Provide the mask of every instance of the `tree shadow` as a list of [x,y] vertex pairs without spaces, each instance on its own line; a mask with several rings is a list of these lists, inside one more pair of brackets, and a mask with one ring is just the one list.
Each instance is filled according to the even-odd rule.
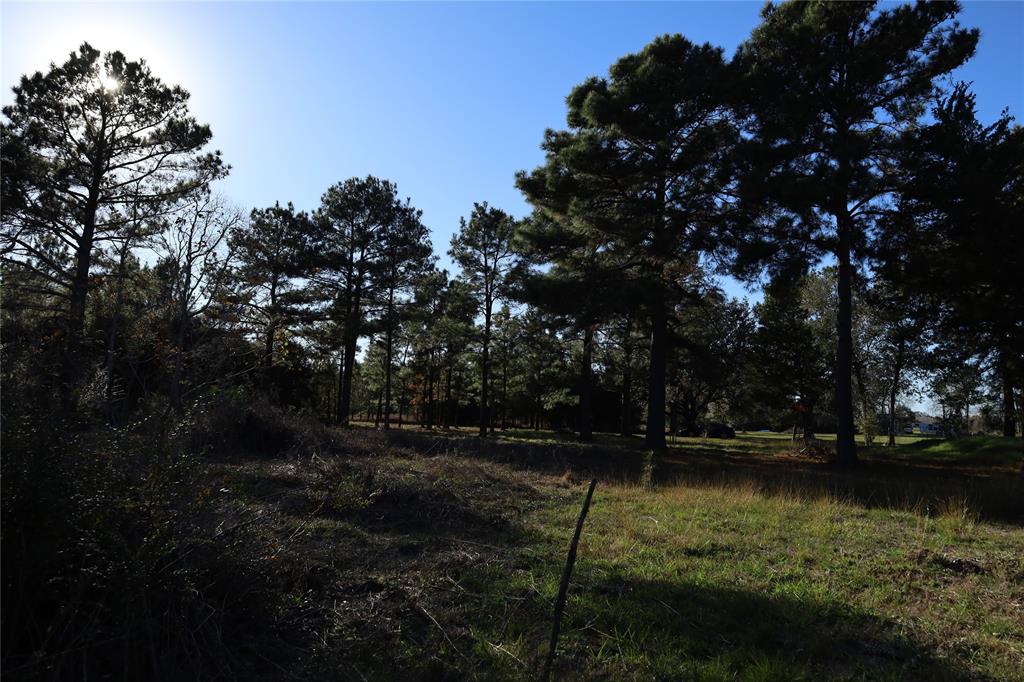
[[[526,489],[510,491],[503,483],[463,473],[463,480],[365,479],[365,469],[356,466],[335,475],[327,488],[354,494],[365,502],[351,507],[322,505],[316,495],[302,503],[286,502],[278,510],[297,530],[287,533],[291,556],[274,559],[276,578],[303,599],[293,630],[294,645],[311,652],[301,664],[287,655],[274,661],[292,673],[315,677],[330,669],[345,677],[385,679],[454,679],[478,674],[487,679],[498,672],[489,659],[470,656],[481,631],[501,645],[497,616],[518,607],[521,635],[540,653],[550,624],[550,603],[535,591],[504,588],[498,581],[516,566],[536,576],[559,574],[562,546],[549,553],[551,538],[525,528],[515,516],[541,502]],[[780,586],[778,594],[699,584],[681,573],[678,580],[652,580],[584,562],[574,576],[555,678],[654,679],[778,679],[891,678],[943,680],[978,678],[958,660],[943,659],[892,621],[846,604],[826,593],[800,585]],[[245,488],[264,499],[289,500],[304,490],[294,475],[270,469],[244,473]],[[733,549],[714,543],[682,552],[691,557],[712,559]],[[313,521],[343,529],[339,536],[317,535],[307,523]],[[519,678],[536,664],[532,655],[505,677]],[[330,633],[322,648],[314,647],[312,633]]]
[[[423,463],[411,478],[398,468],[377,467],[373,458],[339,460],[318,478],[298,467],[285,471],[260,461],[251,469],[227,471],[224,481],[252,514],[252,505],[263,504],[274,527],[265,552],[270,560],[265,566],[283,593],[296,601],[283,607],[280,623],[267,623],[268,632],[287,622],[286,631],[271,638],[284,641],[293,655],[283,655],[273,661],[283,673],[266,679],[462,679],[462,670],[486,668],[486,662],[470,660],[459,653],[472,650],[473,642],[465,622],[466,597],[456,578],[484,565],[495,566],[545,539],[517,522],[520,515],[540,503],[542,493],[511,481],[489,481],[487,475],[471,478],[477,467],[445,477],[444,463]],[[432,477],[421,476],[425,468]]]
[[768,595],[739,588],[710,587],[681,580],[677,582],[638,579],[621,574],[606,575],[592,584],[584,572],[573,586],[575,593],[559,657],[560,677],[576,676],[584,659],[598,668],[603,655],[613,669],[643,661],[648,670],[630,670],[637,679],[734,679],[745,675],[760,679],[907,679],[952,680],[977,679],[977,673],[962,666],[958,661],[939,657],[921,643],[903,634],[897,623],[835,601],[825,601],[808,594]]
[[[1024,477],[998,470],[950,468],[904,462],[869,460],[852,469],[838,468],[826,461],[790,456],[780,452],[744,452],[709,439],[706,443],[688,443],[670,448],[655,462],[654,485],[703,485],[756,487],[767,496],[784,495],[808,500],[833,498],[872,508],[877,507],[936,514],[948,509],[996,521],[1018,524],[1024,523]],[[594,444],[509,442],[407,431],[388,433],[389,442],[421,452],[465,456],[508,464],[514,467],[554,475],[572,474],[576,478],[597,477],[606,482],[637,483],[644,477],[644,451]]]
[[750,457],[711,448],[700,448],[672,452],[662,459],[657,478],[661,485],[685,484],[754,487],[767,496],[786,496],[809,500],[834,499],[869,508],[884,508],[934,515],[953,513],[1013,524],[1024,524],[1024,478],[998,471],[984,472],[968,472],[902,463],[867,461],[852,469],[837,468],[830,463],[784,456],[767,458]]

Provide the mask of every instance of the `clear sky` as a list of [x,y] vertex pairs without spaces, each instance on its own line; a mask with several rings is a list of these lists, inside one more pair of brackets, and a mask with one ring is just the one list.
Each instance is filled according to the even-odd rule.
[[[460,216],[469,214],[473,202],[486,200],[520,217],[529,210],[512,183],[515,170],[532,168],[543,160],[538,146],[546,127],[564,127],[564,98],[575,84],[592,75],[603,75],[614,59],[639,49],[658,34],[680,32],[693,41],[722,45],[730,55],[758,21],[759,2],[603,3],[214,3],[24,4],[2,2],[2,102],[11,102],[10,88],[20,76],[60,60],[85,39],[103,51],[118,49],[131,58],[145,57],[157,75],[191,91],[193,113],[214,130],[214,142],[234,169],[220,190],[243,208],[293,201],[298,208],[314,209],[327,186],[352,176],[376,175],[393,180],[423,213],[438,253],[443,255]],[[955,76],[974,82],[982,120],[992,120],[1004,106],[1017,116],[1024,112],[1024,2],[966,2],[960,23],[982,29],[978,55]],[[733,295],[742,291],[730,282]]]

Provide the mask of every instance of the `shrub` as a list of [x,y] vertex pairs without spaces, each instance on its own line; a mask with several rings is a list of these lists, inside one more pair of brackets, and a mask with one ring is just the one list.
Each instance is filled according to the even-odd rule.
[[177,450],[217,457],[228,457],[238,454],[248,456],[307,456],[319,453],[330,444],[331,438],[327,430],[313,418],[289,408],[283,408],[272,403],[265,397],[240,387],[232,389],[215,390],[196,400],[173,426],[171,435]]
[[3,669],[6,679],[75,679],[86,669],[96,678],[135,679],[170,679],[249,676],[254,655],[245,655],[272,620],[267,578],[258,574],[247,534],[217,529],[214,512],[215,495],[200,483],[195,459],[190,456],[155,444],[137,424],[134,432],[78,432],[60,425],[34,426],[40,419],[6,420],[2,463]]

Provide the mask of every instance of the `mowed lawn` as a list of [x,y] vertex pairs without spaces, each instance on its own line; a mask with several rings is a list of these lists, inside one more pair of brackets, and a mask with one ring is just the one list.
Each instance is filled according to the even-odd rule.
[[[600,481],[582,537],[556,661],[555,678],[619,680],[1024,679],[1024,529],[1005,514],[985,516],[956,494],[927,505],[875,502],[794,486],[765,487],[750,478],[666,481],[648,489],[623,481]],[[304,675],[330,670],[337,679],[535,679],[546,652],[552,610],[567,547],[586,487],[584,473],[540,471],[469,456],[421,454],[388,445],[383,437],[364,432],[359,454],[300,462],[251,462],[217,466],[232,515],[261,514],[259,537],[268,544],[269,569],[284,575],[285,611],[294,631],[311,633],[301,644]],[[1009,491],[1022,492],[1018,475],[995,469]]]

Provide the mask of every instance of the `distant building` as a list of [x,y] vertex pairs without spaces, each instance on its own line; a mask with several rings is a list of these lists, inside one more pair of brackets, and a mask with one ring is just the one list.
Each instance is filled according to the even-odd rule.
[[915,413],[915,429],[920,433],[924,435],[942,435],[942,428],[941,419],[924,413]]

